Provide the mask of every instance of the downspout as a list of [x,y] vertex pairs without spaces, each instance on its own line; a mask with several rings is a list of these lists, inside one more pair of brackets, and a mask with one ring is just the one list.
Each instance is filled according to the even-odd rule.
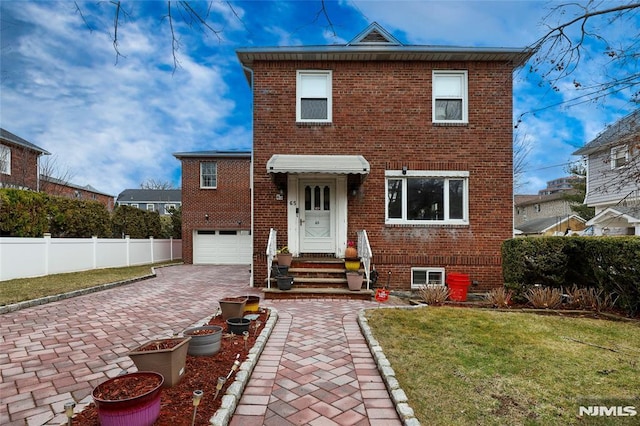
[[254,137],[254,131],[253,127],[254,119],[254,113],[253,109],[254,101],[253,99],[254,95],[254,73],[252,69],[242,64],[244,71],[249,73],[251,77],[250,85],[251,95],[251,131],[252,137],[250,167],[250,184],[251,204],[250,202],[251,210],[251,235],[252,251],[250,273],[250,286],[255,288],[254,277],[255,266],[253,253],[255,252],[255,243],[254,239],[255,237],[254,222],[255,224],[254,215],[254,177],[253,173],[254,161],[254,151],[253,147]]

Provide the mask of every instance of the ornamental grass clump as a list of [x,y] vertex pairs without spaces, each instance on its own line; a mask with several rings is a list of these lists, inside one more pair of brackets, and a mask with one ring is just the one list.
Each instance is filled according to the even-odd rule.
[[559,307],[562,302],[562,289],[557,288],[545,287],[539,286],[541,287],[534,287],[528,290],[525,294],[525,298],[532,304],[534,308],[545,309],[553,309]]
[[502,287],[491,290],[485,297],[485,298],[493,307],[498,308],[508,308],[512,302],[513,290],[507,290],[503,287]]
[[444,303],[447,299],[449,295],[449,289],[442,285],[428,285],[422,287],[418,290],[420,298],[428,305],[440,305]]
[[598,290],[592,287],[588,288],[578,288],[575,284],[571,289],[567,291],[568,302],[571,307],[588,310],[593,310],[600,312],[610,310],[614,307],[617,297],[614,293],[606,293],[603,289]]

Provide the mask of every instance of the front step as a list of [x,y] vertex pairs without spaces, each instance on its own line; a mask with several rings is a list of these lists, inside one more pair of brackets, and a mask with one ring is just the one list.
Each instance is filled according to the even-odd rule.
[[278,290],[276,280],[272,275],[271,288],[263,288],[264,299],[315,299],[332,298],[366,300],[371,300],[374,292],[365,288],[358,291],[349,290],[345,274],[344,261],[340,259],[324,257],[320,258],[301,257],[293,259],[288,274],[294,277],[293,286],[290,290]]

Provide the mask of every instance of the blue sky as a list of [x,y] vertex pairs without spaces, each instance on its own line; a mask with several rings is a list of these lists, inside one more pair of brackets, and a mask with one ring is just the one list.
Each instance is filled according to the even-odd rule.
[[[194,2],[198,8],[210,5],[211,26],[220,32],[217,37],[182,20],[174,2],[174,27],[179,43],[179,67],[174,71],[166,1],[122,1],[123,11],[118,31],[120,56],[117,61],[112,42],[114,7],[112,2],[79,2],[81,14],[73,1],[4,1],[0,2],[1,22],[1,61],[0,126],[53,153],[61,174],[69,175],[74,184],[89,185],[114,196],[127,188],[136,188],[149,179],[180,185],[180,163],[171,153],[201,150],[251,150],[251,93],[235,54],[235,48],[252,46],[319,45],[347,43],[375,20],[403,43],[467,46],[524,47],[536,41],[544,32],[543,19],[557,2],[527,1],[325,1],[332,27],[320,12],[321,1],[241,1],[205,3]],[[577,159],[570,154],[596,136],[607,125],[628,114],[633,108],[625,91],[605,102],[588,102],[569,108],[558,104],[574,94],[571,81],[561,82],[560,93],[538,85],[539,76],[528,72],[528,66],[514,74],[514,122],[525,113],[517,132],[529,149],[521,193],[536,193],[547,181],[565,175],[566,164]],[[615,42],[638,34],[639,21],[609,23],[604,19],[594,20],[599,32]],[[585,57],[575,77],[584,81],[603,73],[603,55],[591,44],[592,56]]]

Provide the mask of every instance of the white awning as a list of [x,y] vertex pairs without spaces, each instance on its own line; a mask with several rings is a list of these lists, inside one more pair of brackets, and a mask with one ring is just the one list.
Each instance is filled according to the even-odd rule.
[[367,160],[363,156],[357,155],[292,155],[276,154],[271,157],[267,163],[267,173],[319,173],[342,174],[368,174],[370,170],[370,166]]

